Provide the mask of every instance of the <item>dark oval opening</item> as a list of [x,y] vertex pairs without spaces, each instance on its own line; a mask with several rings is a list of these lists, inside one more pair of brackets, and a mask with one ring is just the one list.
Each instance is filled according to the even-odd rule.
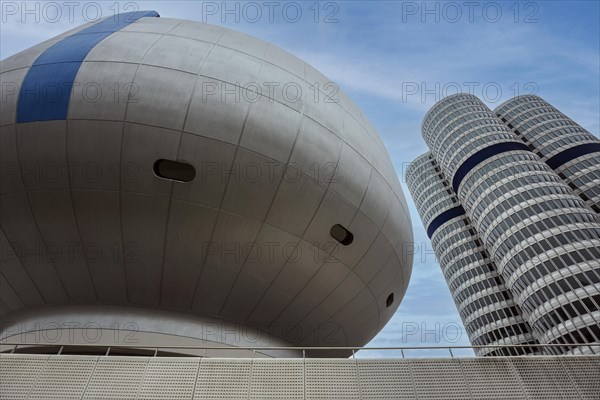
[[333,225],[330,231],[330,235],[337,241],[343,245],[346,246],[350,245],[353,241],[354,237],[353,234],[340,224],[335,224],[337,225]]
[[393,303],[394,299],[394,293],[390,293],[387,298],[386,301],[386,307],[390,307]]
[[153,169],[155,174],[159,177],[166,179],[174,180],[180,182],[190,182],[196,177],[196,169],[191,165],[186,163],[164,159],[159,159],[154,164]]

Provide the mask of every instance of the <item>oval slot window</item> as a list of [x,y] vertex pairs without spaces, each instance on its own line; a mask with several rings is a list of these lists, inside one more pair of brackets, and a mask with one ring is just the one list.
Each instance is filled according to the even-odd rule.
[[154,172],[158,177],[183,182],[190,182],[196,177],[196,170],[192,165],[176,161],[164,159],[159,159],[154,164],[153,168]]
[[392,293],[390,293],[387,298],[386,301],[386,307],[390,307],[393,303],[394,299],[394,294]]
[[330,231],[330,235],[337,241],[343,245],[346,246],[350,245],[353,241],[354,237],[353,234],[341,225],[337,224],[333,225]]

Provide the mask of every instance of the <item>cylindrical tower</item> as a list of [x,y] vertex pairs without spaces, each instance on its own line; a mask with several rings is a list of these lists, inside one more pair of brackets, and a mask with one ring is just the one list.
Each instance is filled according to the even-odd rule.
[[[474,95],[458,94],[446,98],[436,104],[425,117],[422,129],[425,140],[469,215],[482,239],[533,330],[534,335],[540,343],[579,343],[598,342],[600,338],[600,221],[598,216],[535,154],[497,118],[491,110]],[[564,347],[563,351],[583,352],[594,351],[588,348]]]
[[543,99],[534,95],[523,95],[508,100],[495,109],[496,115],[557,173],[594,211],[600,212],[600,140]]
[[[430,153],[426,153],[413,161],[406,172],[406,181],[429,237],[470,340],[473,345],[517,345],[537,343],[532,334],[529,326],[505,285],[504,280],[499,274],[464,210],[437,163]],[[523,348],[508,348],[500,349],[489,348],[476,350],[477,355],[511,355],[529,353],[537,349]]]

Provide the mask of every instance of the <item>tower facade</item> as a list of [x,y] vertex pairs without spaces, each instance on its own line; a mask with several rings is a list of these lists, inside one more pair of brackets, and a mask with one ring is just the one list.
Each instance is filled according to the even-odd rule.
[[533,95],[524,95],[516,97],[505,102],[495,109],[496,115],[557,173],[595,212],[600,213],[600,164],[597,160],[600,156],[600,140],[540,97]]
[[[487,253],[515,303],[530,327],[533,337],[541,344],[567,344],[549,351],[565,353],[591,352],[595,350],[584,346],[568,346],[568,344],[598,342],[600,338],[600,218],[587,202],[574,191],[540,156],[506,125],[477,97],[466,94],[459,94],[442,99],[427,114],[423,122],[422,133],[435,161],[457,197]],[[417,203],[421,216],[427,216],[431,212],[429,203]],[[442,220],[426,227],[431,233]],[[411,191],[415,197],[418,189],[414,184]],[[444,254],[437,248],[438,259]],[[411,180],[424,180],[418,175]],[[545,137],[541,129],[538,135]],[[425,225],[431,221],[423,219]]]
[[[537,343],[532,334],[531,329],[511,295],[497,269],[460,202],[431,153],[426,153],[413,161],[406,172],[406,181],[420,214],[448,285],[472,345],[520,345]],[[528,353],[536,348],[496,348],[490,347],[475,350],[478,355],[512,355]]]

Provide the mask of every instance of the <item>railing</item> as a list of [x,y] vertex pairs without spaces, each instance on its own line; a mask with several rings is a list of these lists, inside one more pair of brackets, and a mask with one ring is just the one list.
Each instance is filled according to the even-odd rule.
[[[153,351],[155,357],[159,355],[159,351],[186,350],[224,351],[235,350],[251,351],[254,357],[257,352],[288,351],[302,352],[302,358],[306,357],[306,353],[312,351],[342,351],[351,352],[353,358],[356,357],[356,353],[360,351],[399,351],[402,358],[406,358],[405,351],[426,351],[430,350],[439,351],[447,350],[450,357],[455,357],[454,350],[507,349],[537,349],[541,350],[554,348],[588,348],[592,354],[600,354],[600,343],[539,344],[490,345],[450,346],[413,346],[391,347],[263,347],[204,346],[183,346],[177,345],[143,346],[116,344],[111,345],[86,343],[82,344],[64,343],[36,343],[32,342],[10,343],[0,341],[0,348],[6,346],[11,350],[3,352],[15,353],[20,349],[35,347],[57,347],[57,355],[61,355],[66,348],[82,348],[106,349],[104,356],[108,356],[113,349],[123,349]],[[525,357],[539,355],[544,355],[542,351],[538,354],[534,353],[529,354],[515,355]],[[562,354],[551,354],[556,357]]]

